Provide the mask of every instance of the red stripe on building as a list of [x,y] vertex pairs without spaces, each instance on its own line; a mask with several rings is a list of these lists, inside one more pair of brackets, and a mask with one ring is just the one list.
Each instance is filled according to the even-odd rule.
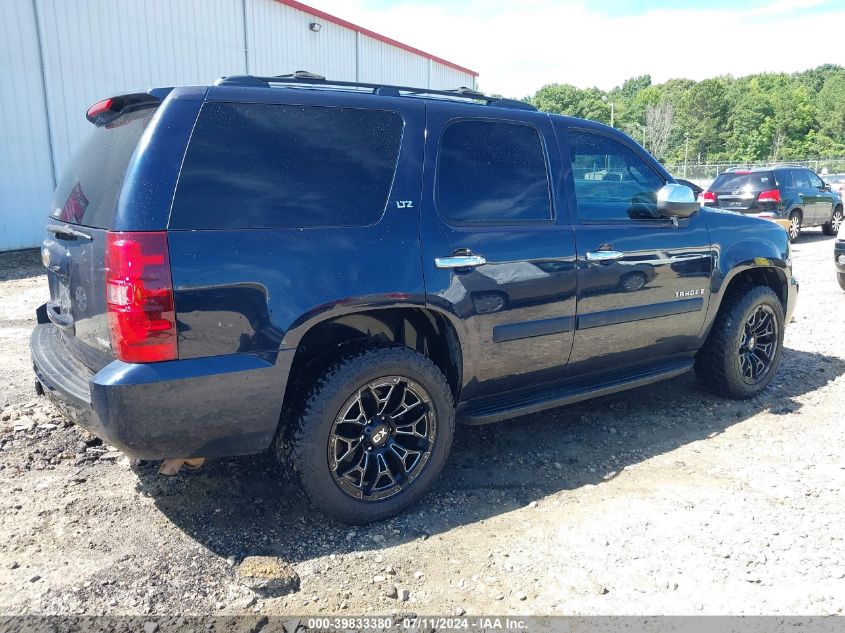
[[338,17],[294,0],[274,0],[282,4],[357,32],[361,34],[404,50],[462,72],[478,77],[479,73],[425,52],[383,35],[357,25]]

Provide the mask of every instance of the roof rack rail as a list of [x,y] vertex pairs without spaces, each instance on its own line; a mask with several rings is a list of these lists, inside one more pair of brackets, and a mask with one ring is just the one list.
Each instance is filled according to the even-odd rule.
[[300,70],[293,73],[275,76],[236,75],[218,78],[213,85],[218,86],[267,87],[274,85],[306,85],[329,88],[334,87],[367,90],[373,94],[385,96],[442,96],[473,101],[479,101],[491,106],[535,111],[536,107],[521,101],[488,96],[474,89],[463,87],[453,90],[443,90],[382,84],[333,80],[329,80],[318,74]]

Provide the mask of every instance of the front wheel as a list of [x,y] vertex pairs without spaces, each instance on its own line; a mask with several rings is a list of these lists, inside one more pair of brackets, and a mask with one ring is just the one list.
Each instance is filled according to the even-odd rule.
[[784,331],[784,313],[780,300],[770,287],[758,286],[726,299],[720,310],[707,341],[698,354],[695,364],[696,374],[711,390],[721,395],[736,399],[750,398],[762,392],[774,377],[781,359]]
[[841,225],[843,218],[843,209],[838,207],[833,212],[830,222],[826,223],[822,227],[823,234],[827,236],[833,236],[837,234]]
[[837,279],[841,289],[845,292],[845,273],[837,273]]
[[289,416],[289,428],[281,430],[282,436],[277,444],[277,456],[295,473],[303,491],[313,506],[332,519],[349,524],[364,524],[396,515],[422,497],[439,475],[447,459],[454,431],[454,409],[451,391],[442,373],[429,359],[405,347],[361,348],[349,353],[325,370]]
[[789,241],[792,243],[796,242],[800,236],[802,224],[802,218],[800,212],[794,210],[789,216],[789,225],[788,229]]

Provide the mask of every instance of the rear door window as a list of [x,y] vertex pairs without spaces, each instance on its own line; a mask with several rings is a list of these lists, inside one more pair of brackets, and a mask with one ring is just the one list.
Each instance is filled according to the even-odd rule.
[[455,121],[449,124],[442,133],[436,179],[436,195],[438,212],[451,223],[471,223],[500,224],[548,221],[552,218],[549,182],[545,153],[539,131],[532,126],[519,123],[470,119]]
[[93,127],[87,138],[74,154],[57,186],[51,205],[51,217],[64,222],[96,228],[111,228],[127,168],[141,137],[154,114],[156,108],[145,108],[125,115],[104,127]]
[[364,226],[376,223],[383,214],[391,188],[401,143],[403,120],[399,112],[350,108],[270,104],[208,103],[203,106],[189,145],[175,195],[170,224],[173,229],[300,228],[327,226]]
[[796,169],[797,170],[792,170],[794,182],[794,187],[799,188],[808,188],[811,186],[810,181],[809,174],[806,170]]

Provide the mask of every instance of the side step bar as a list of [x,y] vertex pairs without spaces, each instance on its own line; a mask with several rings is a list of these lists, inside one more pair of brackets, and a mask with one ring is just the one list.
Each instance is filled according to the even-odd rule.
[[680,375],[690,370],[694,363],[694,359],[681,359],[631,372],[610,377],[598,382],[581,381],[553,387],[543,391],[532,390],[515,394],[510,394],[468,403],[457,411],[457,423],[471,425],[481,425],[579,402],[584,400],[646,385]]

